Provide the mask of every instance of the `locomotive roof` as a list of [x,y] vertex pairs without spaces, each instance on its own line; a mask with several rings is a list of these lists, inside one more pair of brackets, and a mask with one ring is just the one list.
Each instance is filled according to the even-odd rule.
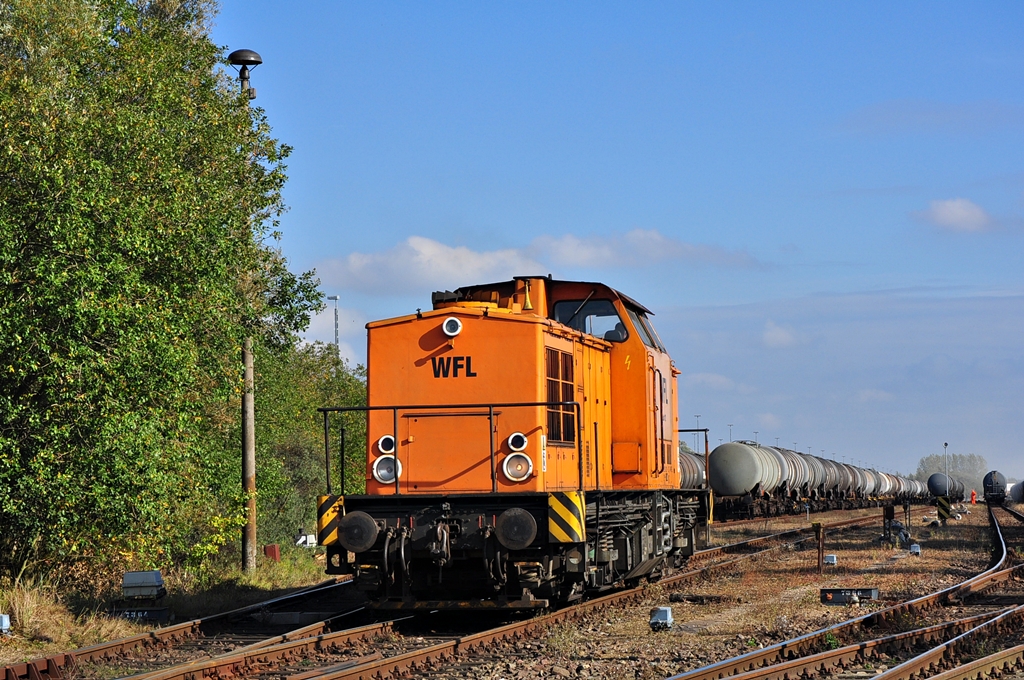
[[453,300],[461,299],[477,291],[491,289],[510,284],[517,280],[541,278],[548,281],[549,285],[570,284],[600,286],[609,290],[626,304],[650,316],[655,316],[653,312],[634,299],[603,283],[598,282],[555,280],[548,276],[516,276],[510,281],[505,281],[483,284],[477,284],[460,287],[453,291],[439,291],[432,294],[435,300],[440,296],[459,296],[447,298]]

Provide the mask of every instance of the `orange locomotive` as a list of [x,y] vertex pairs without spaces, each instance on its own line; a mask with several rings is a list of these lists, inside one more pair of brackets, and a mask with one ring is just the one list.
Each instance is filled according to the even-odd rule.
[[433,310],[368,324],[368,406],[359,409],[323,408],[326,439],[332,412],[366,410],[368,433],[366,494],[320,496],[317,536],[328,552],[328,574],[352,573],[379,607],[424,606],[539,607],[663,573],[692,554],[696,526],[707,518],[706,494],[694,489],[681,489],[678,457],[676,369],[641,304],[603,284],[552,280],[548,277],[518,277],[514,280],[433,293]]

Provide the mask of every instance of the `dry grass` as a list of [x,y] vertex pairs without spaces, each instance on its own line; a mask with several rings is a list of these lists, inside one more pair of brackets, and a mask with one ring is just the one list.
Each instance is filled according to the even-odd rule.
[[[109,617],[105,612],[109,601],[90,596],[94,591],[117,592],[120,585],[119,574],[115,583],[89,583],[84,592],[69,587],[69,579],[58,577],[46,582],[0,583],[0,612],[11,615],[13,636],[0,638],[0,666],[140,633],[155,626],[152,624],[134,624],[124,619]],[[323,555],[311,549],[287,549],[282,552],[282,562],[276,563],[260,558],[256,572],[245,574],[235,567],[222,567],[221,571],[199,575],[185,571],[166,574],[165,581],[169,594],[159,605],[170,608],[173,620],[184,621],[262,601],[325,580]]]
[[0,638],[0,666],[38,656],[53,653],[135,634],[144,629],[139,626],[123,619],[110,618],[101,612],[87,611],[74,615],[53,586],[31,582],[16,585],[0,586],[0,612],[10,614],[12,624],[12,637]]
[[259,556],[256,571],[246,574],[235,565],[225,566],[213,575],[199,575],[186,571],[170,573],[166,578],[169,594],[163,604],[169,607],[177,620],[184,621],[252,604],[326,580],[324,558],[321,549],[283,548],[280,563],[276,563]]

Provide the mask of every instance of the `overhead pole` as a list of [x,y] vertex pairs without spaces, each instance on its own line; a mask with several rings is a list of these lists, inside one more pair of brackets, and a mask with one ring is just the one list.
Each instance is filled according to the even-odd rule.
[[[242,473],[243,491],[246,498],[246,520],[242,536],[242,569],[246,572],[254,571],[256,567],[257,543],[256,524],[255,440],[253,337],[247,335],[242,344],[243,378],[242,409]],[[228,57],[229,63],[234,66],[240,66],[239,77],[241,91],[247,102],[256,98],[256,90],[250,87],[250,67],[254,67],[262,63],[260,55],[249,49],[240,49],[232,52]]]
[[334,342],[337,356],[340,358],[339,318],[338,302],[340,298],[339,294],[338,295],[328,296],[327,299],[334,302]]

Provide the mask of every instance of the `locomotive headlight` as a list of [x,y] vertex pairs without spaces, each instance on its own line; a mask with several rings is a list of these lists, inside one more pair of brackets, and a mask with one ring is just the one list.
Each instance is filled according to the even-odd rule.
[[374,461],[372,468],[373,477],[381,484],[390,484],[395,482],[397,469],[397,476],[400,477],[402,473],[402,467],[400,461],[397,461],[393,455],[386,455],[380,457]]
[[510,449],[514,452],[520,452],[526,449],[528,441],[525,435],[519,432],[516,432],[508,437],[507,442]]
[[384,454],[393,454],[395,450],[395,439],[393,435],[387,434],[379,438],[377,442],[377,447],[380,452]]
[[460,334],[463,328],[463,324],[460,319],[453,317],[448,317],[443,321],[442,328],[444,334],[450,338],[454,338]]
[[529,456],[517,452],[505,457],[502,467],[504,473],[507,479],[513,482],[520,482],[526,480],[532,475],[533,469],[533,463]]

